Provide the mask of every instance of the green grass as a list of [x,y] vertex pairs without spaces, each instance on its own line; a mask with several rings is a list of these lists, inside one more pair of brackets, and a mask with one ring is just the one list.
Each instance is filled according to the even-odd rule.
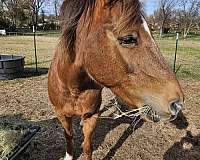
[[[200,78],[200,35],[194,35],[189,38],[185,40],[181,37],[179,41],[178,49],[177,54],[177,66],[181,66],[177,74],[177,77],[180,79],[192,79],[199,80]],[[161,39],[159,38],[157,34],[156,34],[155,38],[159,46],[162,53],[166,58],[168,61],[171,67],[173,67],[173,63],[175,50],[175,46],[176,38],[175,36],[169,37],[165,37]]]
[[[200,80],[200,35],[192,35],[186,40],[180,39],[178,48],[177,59],[177,68],[180,64],[181,66],[177,74],[178,78],[183,79],[191,79]],[[22,54],[26,57],[25,59],[26,63],[26,67],[30,67],[34,68],[35,66],[34,48],[33,43],[33,36],[9,36],[5,37],[0,37],[0,54]],[[48,68],[53,55],[54,50],[58,41],[58,31],[53,34],[50,32],[45,32],[45,36],[36,36],[37,43],[38,65],[38,67],[43,68]],[[173,61],[174,57],[175,47],[176,36],[174,34],[170,34],[170,36],[160,39],[158,35],[159,34],[155,34],[155,38],[159,46],[161,51],[166,58],[171,67],[173,67]]]
[[[33,41],[33,37],[31,36],[8,36],[6,37],[0,37],[0,54],[23,54],[25,57],[25,63],[27,67],[34,67],[35,59],[35,53]],[[36,38],[37,42],[37,49],[38,63],[38,67],[44,68],[44,67],[48,68],[54,51],[58,40],[58,37],[41,36],[37,36]]]

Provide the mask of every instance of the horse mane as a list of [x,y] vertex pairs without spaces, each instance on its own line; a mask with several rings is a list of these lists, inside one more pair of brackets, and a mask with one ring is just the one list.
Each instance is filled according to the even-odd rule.
[[[97,0],[64,0],[60,10],[60,21],[62,30],[61,39],[61,45],[64,49],[66,51],[64,52],[69,54],[71,61],[74,61],[75,57],[75,50],[76,34],[76,30],[80,19],[83,14],[84,10],[88,10],[90,12],[89,15],[92,15]],[[108,7],[112,8],[115,4],[119,2],[122,3],[122,18],[120,22],[117,27],[118,30],[123,30],[127,28],[129,26],[136,23],[141,20],[141,6],[139,0],[108,0],[106,7]]]

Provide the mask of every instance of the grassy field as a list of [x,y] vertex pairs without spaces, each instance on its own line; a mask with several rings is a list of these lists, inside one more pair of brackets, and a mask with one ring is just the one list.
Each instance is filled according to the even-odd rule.
[[[177,69],[180,65],[180,68],[177,74],[178,78],[183,79],[200,79],[200,36],[193,36],[193,37],[186,40],[181,39],[179,42],[178,54],[177,59]],[[29,36],[12,36],[8,37],[0,37],[0,53],[3,54],[21,54],[25,55],[26,59],[26,67],[34,67],[34,61],[35,63],[34,54],[33,37]],[[58,37],[54,36],[37,36],[37,47],[38,63],[40,68],[48,68],[50,62],[52,57],[53,52],[58,41]],[[155,35],[156,40],[163,54],[167,59],[171,67],[173,67],[173,63],[175,48],[175,36],[163,38],[164,39],[160,39],[159,40],[158,35]]]
[[[177,69],[180,65],[180,68],[177,74],[178,78],[183,79],[196,79],[194,80],[200,79],[200,36],[196,36],[198,37],[193,37],[186,40],[182,39],[179,40],[178,50],[177,55]],[[174,54],[175,50],[175,37],[168,37],[162,39],[156,38],[157,42],[158,43],[162,53],[167,59],[171,67],[173,67]]]
[[[121,160],[125,159],[130,160],[200,160],[200,118],[200,100],[200,38],[194,36],[190,39],[184,40],[181,39],[179,44],[177,66],[182,65],[177,74],[184,92],[186,101],[183,110],[183,116],[179,117],[176,122],[163,124],[148,123],[144,123],[134,132],[130,130],[130,120],[120,120],[116,121],[99,119],[96,131],[94,137],[95,140],[93,158],[96,160],[104,159],[105,160]],[[56,119],[52,104],[48,101],[47,84],[47,72],[52,58],[53,52],[58,41],[58,37],[54,36],[37,36],[37,47],[39,66],[39,71],[46,70],[39,76],[31,76],[8,81],[0,81],[0,121],[20,122],[37,125],[41,126],[41,131],[17,160],[59,160],[65,153],[65,148],[66,144],[63,134],[63,130],[60,124]],[[26,69],[32,72],[34,68],[34,56],[33,37],[29,36],[12,36],[8,37],[0,37],[0,54],[24,54],[26,58]],[[173,66],[173,62],[175,46],[175,37],[168,37],[161,39],[156,36],[156,40],[162,52],[171,66]],[[74,151],[75,159],[80,159],[82,151],[81,147],[81,141],[83,138],[80,134],[79,120],[75,118],[73,127],[74,137]],[[103,100],[102,107],[109,106],[111,95],[108,89],[104,89],[102,96]]]
[[[7,37],[0,37],[0,53],[3,54],[22,54],[26,57],[25,58],[26,67],[33,67],[35,62],[35,56],[33,38],[32,36],[9,36]],[[37,36],[36,39],[37,49],[38,61],[39,67],[43,68],[46,67],[48,68],[49,66],[49,62],[51,61],[53,52],[58,41],[58,37],[53,37]]]

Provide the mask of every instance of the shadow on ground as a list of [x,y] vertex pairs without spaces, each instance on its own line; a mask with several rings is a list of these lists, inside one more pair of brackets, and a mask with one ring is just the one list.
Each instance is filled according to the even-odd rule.
[[38,122],[28,120],[28,119],[23,118],[23,114],[18,114],[16,115],[11,115],[1,116],[0,119],[1,122],[5,122],[13,124],[18,124],[27,126],[28,125],[36,125],[41,127],[41,129],[32,142],[24,149],[22,153],[15,158],[17,160],[31,160],[35,159],[40,160],[44,160],[48,159],[57,160],[65,154],[65,148],[64,150],[65,142],[62,128],[56,118],[54,118],[42,121],[36,121]]
[[48,68],[38,68],[37,73],[35,68],[25,68],[23,72],[16,73],[12,74],[6,74],[8,73],[4,74],[1,74],[0,76],[0,80],[14,80],[20,78],[27,78],[40,76],[48,73]]
[[[166,151],[163,157],[163,160],[200,160],[200,134],[196,135],[197,136],[192,135],[191,131],[187,131],[186,136],[181,138],[181,140],[177,142],[171,147]],[[172,122],[171,123],[175,125],[178,129],[185,129],[187,128],[189,124],[186,118],[183,114],[184,113],[180,112],[176,120]]]
[[182,129],[180,130],[185,129],[187,128],[189,124],[186,117],[185,116],[182,111],[180,111],[176,119],[174,121],[170,122],[175,125],[177,129]]
[[187,131],[187,132],[186,136],[182,138],[179,142],[177,142],[170,148],[167,151],[164,155],[163,158],[163,160],[199,160],[200,158],[200,134],[196,136],[193,136],[190,131]]
[[[17,115],[8,115],[0,117],[0,121],[6,121],[10,123],[18,123],[27,125],[28,124],[36,125],[41,127],[41,130],[36,137],[20,156],[17,157],[17,160],[28,160],[32,159],[43,160],[49,159],[53,160],[57,160],[65,155],[65,146],[66,146],[62,127],[56,118],[46,120],[42,121],[34,122],[24,119],[22,114]],[[106,134],[122,123],[130,124],[132,120],[122,120],[124,119],[112,120],[100,119],[97,126],[94,136],[94,151],[98,149],[99,145],[103,142]],[[74,160],[80,157],[82,153],[81,142],[82,144],[83,138],[82,133],[80,125],[80,118],[73,118],[74,145]],[[116,151],[120,148],[125,141],[134,131],[134,128],[131,124],[111,149],[105,157],[104,160],[109,159],[114,156]],[[141,126],[144,123],[142,122],[137,125],[137,128]]]
[[[31,160],[35,159],[40,160],[45,160],[49,159],[54,160],[58,160],[65,155],[65,149],[66,145],[64,136],[64,132],[61,125],[56,118],[49,119],[41,121],[31,121],[24,119],[22,113],[17,115],[8,115],[0,117],[0,121],[7,121],[15,123],[30,124],[40,126],[41,130],[35,138],[31,143],[24,151],[21,155],[17,157],[17,160]],[[164,160],[185,160],[178,157],[195,157],[188,159],[192,160],[199,156],[200,142],[200,136],[194,137],[188,131],[187,137],[183,137],[181,141],[176,143],[166,152],[164,156]],[[99,119],[99,120],[94,136],[94,151],[97,150],[104,140],[107,134],[122,123],[131,124],[132,120],[130,119],[120,119],[116,120],[106,119]],[[128,127],[117,141],[111,148],[107,154],[102,160],[108,160],[112,158],[120,147],[121,147],[128,137],[133,133],[135,129],[137,129],[143,125],[143,121],[140,122],[135,128],[132,124]],[[80,124],[80,118],[73,118],[74,145],[74,159],[78,159],[81,156],[82,152],[81,144],[83,140],[83,138]],[[173,122],[178,128],[183,129],[187,126],[178,124],[180,117],[187,119],[180,113],[178,120]],[[191,149],[183,149],[184,142],[191,143],[192,147]]]
[[40,66],[36,72],[36,69],[34,68],[25,68],[23,72],[11,74],[1,74],[0,76],[0,80],[14,80],[20,78],[27,78],[36,77],[47,74],[49,69],[50,68],[40,68]]
[[18,74],[18,78],[27,78],[40,76],[48,73],[49,68],[41,68],[39,67],[36,73],[36,69],[34,68],[25,68],[23,72],[24,73]]
[[[115,128],[121,124],[129,124],[129,126],[124,132],[121,137],[117,140],[116,144],[114,145],[103,159],[106,160],[112,159],[110,158],[113,157],[117,151],[123,144],[130,135],[137,129],[142,126],[143,122],[142,120],[138,123],[136,127],[133,125],[131,125],[131,122],[133,122],[129,119],[119,119],[115,120],[107,119],[99,119],[99,121],[97,125],[93,139],[94,139],[93,148],[94,149],[93,151],[97,150],[98,148],[104,140],[107,134]],[[79,158],[82,152],[82,150],[80,147],[83,140],[83,138],[82,136],[78,138],[76,137],[74,140],[75,147],[74,156],[75,159]],[[79,133],[82,131],[78,127],[76,132]],[[76,121],[76,123],[78,122],[79,124],[79,121]],[[77,123],[76,125],[78,125]],[[81,142],[80,140],[81,138]]]

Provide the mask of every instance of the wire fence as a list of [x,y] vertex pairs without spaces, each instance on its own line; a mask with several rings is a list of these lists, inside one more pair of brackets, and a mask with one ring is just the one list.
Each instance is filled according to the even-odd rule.
[[[184,78],[191,79],[200,79],[200,35],[196,34],[198,35],[193,35],[188,38],[189,39],[183,39],[182,36],[180,40],[179,40],[177,52],[177,59],[176,70],[178,70],[177,76],[182,79],[186,79]],[[166,37],[161,39],[157,37],[156,39],[161,51],[165,57],[168,61],[171,67],[173,68],[174,55],[176,46],[176,37],[172,36],[173,37]]]
[[[6,35],[0,35],[1,36],[7,36],[5,37],[14,36],[32,36],[35,34],[31,32],[6,32]],[[41,32],[36,32],[36,35],[39,36],[59,36],[59,31],[48,31],[50,32],[46,31],[47,32],[39,31]]]
[[[179,41],[177,55],[177,68],[179,68],[177,75],[181,78],[185,78],[200,79],[200,37],[196,37],[194,38],[190,38],[187,40],[182,39]],[[33,33],[21,32],[8,32],[6,36],[0,36],[0,54],[12,54],[14,55],[21,54],[25,56],[25,67],[30,67],[34,68],[35,66],[34,40]],[[38,68],[48,68],[53,56],[54,51],[59,38],[59,31],[51,31],[47,32],[36,32],[36,44],[38,60]],[[176,44],[175,46],[176,38],[174,37],[169,37],[161,39],[157,38],[155,34],[155,38],[162,52],[169,63],[173,67],[174,55]]]
[[[35,55],[34,38],[33,33],[22,33],[14,32],[16,33],[11,32],[13,33],[9,33],[5,36],[0,36],[0,54],[17,55],[21,55],[25,56],[25,67],[28,68],[34,68],[35,66]],[[49,68],[49,65],[52,59],[53,54],[57,43],[58,41],[58,37],[59,33],[53,33],[55,32],[51,33],[37,33],[36,36],[36,48],[38,60],[38,69]]]

